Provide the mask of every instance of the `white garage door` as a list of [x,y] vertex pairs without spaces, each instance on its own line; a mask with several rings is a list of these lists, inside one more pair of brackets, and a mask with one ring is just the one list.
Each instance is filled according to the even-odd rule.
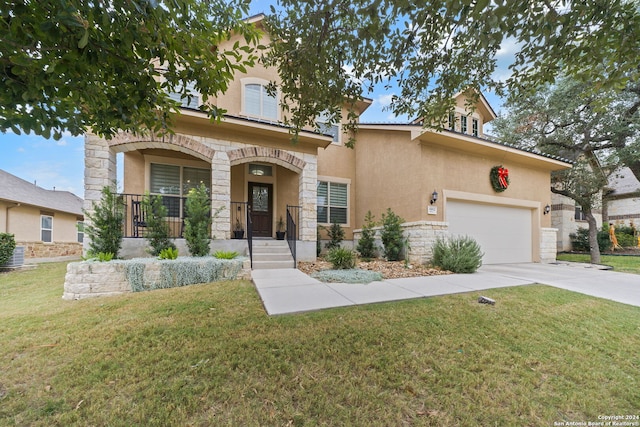
[[520,262],[532,262],[532,221],[530,209],[457,201],[448,201],[446,214],[451,236],[467,235],[475,239],[481,247],[484,254],[483,264],[515,263]]

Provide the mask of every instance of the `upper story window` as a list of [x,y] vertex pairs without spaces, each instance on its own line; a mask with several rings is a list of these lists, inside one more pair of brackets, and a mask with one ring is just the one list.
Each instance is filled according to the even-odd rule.
[[336,144],[340,144],[340,127],[339,123],[335,123],[331,122],[326,112],[323,112],[316,120],[318,127],[320,132],[332,136],[332,143]]
[[449,130],[454,131],[455,131],[456,117],[454,112],[450,112],[449,114],[448,123]]
[[477,137],[479,133],[479,123],[477,119],[473,118],[472,121],[472,135]]
[[467,133],[467,116],[462,116],[460,117],[461,125],[461,132],[465,134]]
[[583,211],[581,206],[575,206],[574,219],[580,221],[586,221],[586,216]]
[[278,110],[278,101],[277,96],[273,96],[268,93],[267,88],[269,82],[262,79],[250,78],[246,78],[242,80],[242,88],[243,92],[242,101],[242,111],[244,115],[265,119],[273,121],[277,121],[279,117]]
[[169,97],[174,100],[180,103],[181,107],[197,109],[200,105],[200,94],[196,91],[194,82],[190,82],[187,86],[187,90],[190,96],[182,98],[182,94],[175,92],[168,92]]

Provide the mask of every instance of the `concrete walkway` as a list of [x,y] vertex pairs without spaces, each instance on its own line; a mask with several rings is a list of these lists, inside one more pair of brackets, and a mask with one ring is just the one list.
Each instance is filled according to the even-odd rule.
[[268,314],[274,315],[310,311],[329,308],[467,292],[539,283],[636,306],[640,306],[640,276],[603,270],[588,264],[576,264],[568,263],[546,264],[529,263],[482,266],[475,274],[461,274],[400,279],[392,279],[364,284],[323,283],[295,269],[252,270],[252,278]]

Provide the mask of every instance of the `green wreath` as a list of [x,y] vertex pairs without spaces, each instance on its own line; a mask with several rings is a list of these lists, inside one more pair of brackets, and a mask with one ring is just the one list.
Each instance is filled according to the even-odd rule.
[[496,192],[501,192],[505,191],[508,187],[510,183],[509,176],[509,171],[501,165],[492,167],[490,174],[490,179],[492,187]]

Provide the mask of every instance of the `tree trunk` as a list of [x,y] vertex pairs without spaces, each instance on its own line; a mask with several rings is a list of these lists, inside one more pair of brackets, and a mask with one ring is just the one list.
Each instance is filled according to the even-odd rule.
[[598,229],[596,220],[591,211],[589,211],[584,213],[589,226],[589,234],[590,256],[590,260],[592,264],[599,264],[601,261],[600,253],[597,236],[598,234]]

